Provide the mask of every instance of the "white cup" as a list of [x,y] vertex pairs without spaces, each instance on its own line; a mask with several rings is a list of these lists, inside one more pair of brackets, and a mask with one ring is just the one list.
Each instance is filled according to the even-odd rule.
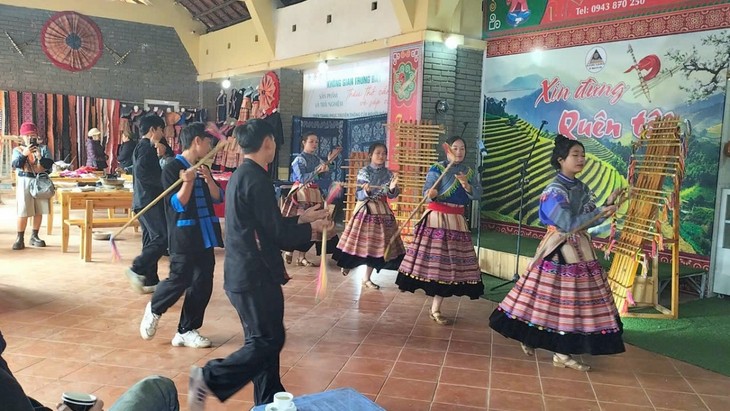
[[279,392],[274,395],[273,406],[278,410],[287,410],[291,407],[294,397],[292,393],[286,392]]

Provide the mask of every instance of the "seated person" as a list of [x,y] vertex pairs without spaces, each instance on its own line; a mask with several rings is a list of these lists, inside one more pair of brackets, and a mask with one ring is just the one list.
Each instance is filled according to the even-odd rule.
[[[112,405],[109,411],[179,411],[178,393],[174,384],[169,378],[158,376],[150,376],[138,382],[121,395],[117,401]],[[44,406],[32,398],[28,397],[10,370],[6,361],[1,357],[7,345],[0,331],[0,402],[3,411],[53,411],[49,408]],[[99,398],[90,411],[102,411],[104,403]],[[69,407],[61,403],[56,406],[56,411],[71,411]]]

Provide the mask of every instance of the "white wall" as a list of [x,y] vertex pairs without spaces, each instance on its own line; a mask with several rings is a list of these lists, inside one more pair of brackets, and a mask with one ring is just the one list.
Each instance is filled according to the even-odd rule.
[[[377,10],[371,11],[372,0],[311,0],[279,9],[274,14],[276,33],[276,59],[284,59],[349,46],[401,34],[400,27],[390,0],[379,0]],[[332,16],[332,22],[327,25],[326,20],[328,14]],[[292,25],[297,25],[297,32],[292,32]]]

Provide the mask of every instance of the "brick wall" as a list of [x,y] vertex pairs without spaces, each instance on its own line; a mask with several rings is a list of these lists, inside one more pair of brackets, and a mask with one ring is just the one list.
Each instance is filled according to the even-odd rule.
[[56,67],[50,62],[41,49],[40,32],[43,25],[55,12],[43,10],[0,5],[0,26],[20,45],[30,40],[34,41],[22,48],[24,57],[17,53],[4,33],[0,32],[0,61],[4,62],[0,78],[0,89],[7,90],[42,92],[110,98],[141,103],[145,99],[178,101],[185,106],[199,106],[202,93],[198,86],[196,70],[174,29],[170,28],[95,17],[90,17],[100,28],[104,43],[122,55],[128,50],[132,50],[122,65],[115,65],[116,57],[104,50],[103,55],[94,67],[86,71],[74,73]]
[[[483,52],[476,50],[464,49],[450,50],[442,43],[426,42],[424,46],[424,74],[422,108],[422,119],[432,121],[437,124],[443,124],[447,130],[444,139],[454,135],[461,135],[462,131],[467,145],[467,163],[475,165],[477,152],[476,144],[481,128],[479,124],[481,95]],[[448,113],[442,114],[436,113],[435,108],[438,100],[446,100],[449,105]],[[469,123],[464,131],[464,122]]]

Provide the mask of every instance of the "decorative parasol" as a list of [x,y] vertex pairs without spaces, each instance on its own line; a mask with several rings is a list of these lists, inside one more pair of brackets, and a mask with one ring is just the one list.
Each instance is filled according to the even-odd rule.
[[280,99],[280,83],[278,77],[275,72],[270,71],[263,76],[259,86],[259,109],[264,117],[271,115],[274,110],[278,108]]
[[62,69],[74,72],[86,70],[94,66],[101,56],[103,50],[102,33],[96,24],[88,18],[75,12],[65,11],[54,14],[45,24],[41,31],[41,46],[48,59],[56,66]]

